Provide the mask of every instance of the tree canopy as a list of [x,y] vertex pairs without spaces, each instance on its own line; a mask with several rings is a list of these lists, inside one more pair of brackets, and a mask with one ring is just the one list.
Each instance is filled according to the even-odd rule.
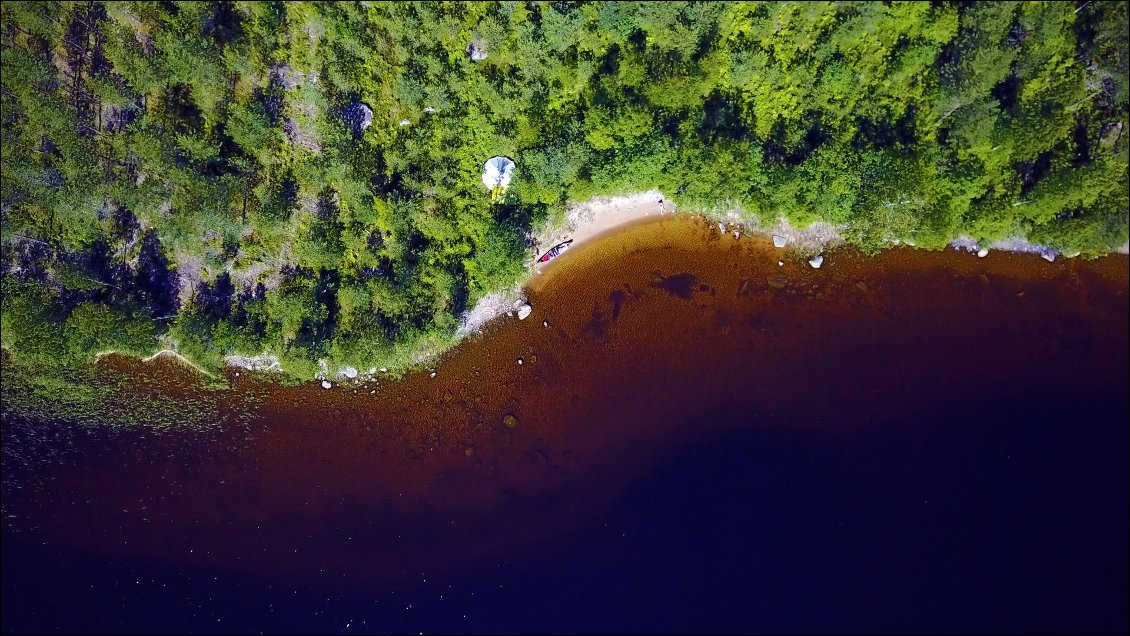
[[[147,354],[161,337],[203,365],[220,366],[224,355],[273,352],[291,372],[309,377],[320,359],[355,366],[404,364],[416,348],[451,342],[461,312],[486,293],[511,285],[520,276],[533,228],[562,213],[566,201],[659,187],[685,209],[737,209],[762,221],[834,222],[865,250],[899,239],[936,249],[962,233],[981,240],[1017,235],[1086,255],[1100,255],[1128,240],[1127,3],[1120,2],[210,2],[15,2],[2,4],[2,196],[3,343],[16,359],[68,363],[106,348]],[[505,199],[494,203],[480,181],[483,162],[494,156],[514,157],[519,165]]]

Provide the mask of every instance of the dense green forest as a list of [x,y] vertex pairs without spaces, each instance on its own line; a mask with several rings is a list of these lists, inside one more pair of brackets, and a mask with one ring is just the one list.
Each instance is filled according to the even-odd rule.
[[[460,314],[485,293],[512,286],[523,274],[532,229],[561,216],[567,201],[658,188],[689,210],[738,210],[763,222],[835,222],[863,250],[877,249],[898,238],[935,250],[962,233],[981,240],[1013,236],[1093,257],[1128,241],[1127,3],[1081,2],[6,2],[2,6],[2,335],[7,370],[47,376],[88,364],[99,350],[148,355],[164,344],[213,371],[231,354],[273,353],[294,377],[309,378],[326,359],[330,367],[410,366],[413,354],[453,343]],[[495,203],[479,179],[482,163],[496,154],[515,158],[519,167],[507,196]],[[44,379],[41,393],[59,390]]]

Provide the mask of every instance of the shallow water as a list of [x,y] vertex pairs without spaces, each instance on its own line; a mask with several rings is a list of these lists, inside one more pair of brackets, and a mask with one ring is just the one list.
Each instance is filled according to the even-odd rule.
[[[1127,388],[1130,383],[1126,256],[1047,263],[1035,255],[934,253],[903,249],[868,258],[845,249],[827,253],[821,270],[787,258],[764,238],[733,239],[703,221],[667,217],[580,246],[545,268],[530,286],[531,317],[502,319],[436,364],[436,371],[358,388],[279,387],[242,375],[219,398],[219,418],[241,424],[201,431],[110,431],[4,418],[4,631],[68,629],[645,631],[916,630],[1127,630]],[[152,368],[117,360],[106,373],[152,373]],[[178,391],[197,391],[183,375],[157,375]]]

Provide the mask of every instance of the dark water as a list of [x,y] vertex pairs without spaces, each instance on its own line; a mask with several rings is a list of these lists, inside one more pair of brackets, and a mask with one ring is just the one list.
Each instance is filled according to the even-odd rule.
[[[166,433],[80,429],[4,417],[3,631],[24,631],[998,631],[1128,631],[1128,392],[1130,381],[1126,258],[1046,263],[1037,257],[896,251],[872,258],[834,251],[818,271],[799,261],[777,267],[778,253],[761,240],[722,238],[703,223],[668,218],[571,251],[533,283],[531,319],[503,321],[424,374],[364,389],[281,388],[240,376],[225,409],[243,409],[246,395],[258,398],[250,425]],[[154,368],[117,360],[105,373],[152,373]],[[169,374],[170,391],[189,380]]]

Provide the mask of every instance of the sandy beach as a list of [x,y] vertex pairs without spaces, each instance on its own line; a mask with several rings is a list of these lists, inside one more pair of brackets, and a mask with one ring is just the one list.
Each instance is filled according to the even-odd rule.
[[[564,224],[547,226],[535,235],[536,255],[532,255],[528,274],[535,277],[546,267],[553,264],[533,262],[547,250],[560,243],[571,239],[570,250],[601,235],[639,220],[673,214],[676,208],[658,189],[619,197],[603,197],[572,205],[568,210]],[[526,303],[525,281],[520,281],[514,288],[489,294],[480,299],[462,318],[458,333],[461,338],[477,332],[498,316],[516,314],[519,307]]]
[[554,246],[566,240],[572,239],[571,249],[609,231],[641,219],[675,213],[675,206],[658,189],[625,196],[596,198],[586,202],[573,204],[568,210],[564,224],[544,228],[536,237],[538,256]]

